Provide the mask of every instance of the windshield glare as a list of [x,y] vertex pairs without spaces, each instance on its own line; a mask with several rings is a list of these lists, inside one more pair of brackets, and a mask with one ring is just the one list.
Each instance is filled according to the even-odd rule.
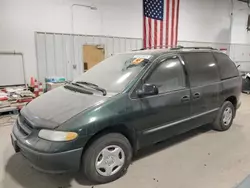
[[143,70],[145,66],[149,61],[151,57],[150,55],[141,55],[133,53],[129,53],[131,54],[120,54],[112,56],[99,63],[95,66],[76,79],[75,81],[82,81],[89,82],[95,84],[104,89],[108,92],[112,92],[117,93],[123,91],[128,84]]

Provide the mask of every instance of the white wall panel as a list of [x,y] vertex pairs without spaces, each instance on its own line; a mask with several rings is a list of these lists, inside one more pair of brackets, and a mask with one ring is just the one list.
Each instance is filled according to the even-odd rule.
[[231,47],[231,58],[235,61],[237,65],[240,65],[239,70],[243,71],[247,71],[250,72],[250,45],[248,44],[232,44]]
[[250,10],[247,5],[248,4],[235,0],[234,0],[233,19],[232,35],[231,40],[232,44],[233,43],[250,44],[250,33],[246,30],[247,26],[248,15],[250,14]]
[[[23,1],[17,0],[0,0],[0,50],[7,51],[19,51],[24,53],[26,64],[27,75],[26,79],[29,80],[30,76],[36,76],[37,72],[36,53],[34,35],[35,31],[57,33],[76,33],[94,35],[108,35],[122,37],[142,38],[142,20],[143,16],[142,7],[142,0],[45,0],[27,0]],[[230,26],[231,0],[180,0],[179,41],[190,41],[216,43],[230,43]],[[47,53],[47,57],[39,57],[39,63],[45,64],[47,61],[51,74],[57,74],[56,71],[63,71],[62,64],[53,64],[55,58],[57,58],[56,62],[62,60],[67,68],[64,72],[68,78],[72,78],[79,73],[79,70],[65,73],[74,63],[75,59],[80,60],[79,51],[75,50],[75,55],[72,48],[73,42],[71,37],[64,35],[64,52],[62,56],[54,55],[60,53],[60,42],[56,43],[56,52],[53,51],[51,37],[46,45],[50,49]],[[234,16],[232,32],[232,43],[250,43],[249,33],[246,32],[246,22],[249,11],[247,5],[234,0]],[[134,46],[129,43],[122,45],[119,50],[115,40],[115,51],[126,51]],[[76,6],[71,6],[74,4],[90,5],[97,7],[97,10],[91,10],[87,8]],[[104,47],[110,50],[110,42]],[[141,45],[141,41],[138,41],[137,48]],[[56,37],[56,41],[61,41],[60,37]],[[125,43],[122,38],[119,43]],[[87,38],[88,42],[92,42],[90,38]],[[45,47],[43,46],[36,46],[39,48]],[[81,45],[76,42],[76,46]],[[72,12],[73,14],[73,23],[72,20]]]
[[78,33],[87,34],[100,35],[102,31],[103,26],[102,23],[102,18],[100,9],[94,10],[93,10],[89,8],[78,6],[74,6],[72,7],[73,21],[73,29],[72,33]]
[[231,2],[230,0],[180,0],[180,9],[179,32],[179,40],[183,41],[197,41],[210,42],[230,43],[230,26]]
[[0,53],[0,86],[13,85],[21,85],[25,84],[24,76],[22,59],[21,56],[17,55],[1,55]]
[[250,61],[250,45],[244,44],[232,44],[231,46],[232,52],[231,57],[232,55],[232,58],[236,61]]
[[38,66],[38,71],[39,81],[43,82],[46,77],[57,76],[61,77],[62,76],[67,78],[67,80],[71,80],[83,73],[83,64],[84,60],[83,51],[83,45],[102,45],[105,50],[105,57],[109,57],[113,54],[132,50],[138,48],[138,49],[142,48],[142,39],[138,38],[127,38],[115,37],[87,35],[75,35],[55,33],[40,33],[42,32],[36,34],[36,38]]

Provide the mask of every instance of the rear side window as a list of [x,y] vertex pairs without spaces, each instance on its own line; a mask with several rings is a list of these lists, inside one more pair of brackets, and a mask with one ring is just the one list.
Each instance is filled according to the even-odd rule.
[[183,67],[178,57],[174,57],[172,58],[162,59],[159,64],[147,79],[146,79],[145,83],[153,84],[157,86],[159,90],[159,93],[163,93],[177,90],[182,89],[186,87],[185,74],[183,68]]
[[208,85],[218,81],[220,80],[218,68],[214,57],[212,53],[202,52],[198,52],[194,53],[184,53],[183,56],[185,61],[187,65],[188,71],[189,72],[190,84],[192,87]]
[[239,74],[238,69],[237,69],[235,64],[234,63],[226,54],[220,53],[216,53],[214,54],[216,59],[218,63],[219,69],[221,75],[221,79],[226,79],[238,76]]

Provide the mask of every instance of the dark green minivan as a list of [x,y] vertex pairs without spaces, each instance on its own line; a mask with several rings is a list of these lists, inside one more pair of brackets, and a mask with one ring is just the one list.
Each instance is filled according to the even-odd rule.
[[241,78],[235,65],[228,56],[213,48],[188,48],[180,47],[163,50],[143,50],[115,55],[98,64],[78,78],[62,87],[53,90],[39,97],[23,108],[14,126],[11,136],[13,146],[16,152],[21,152],[37,169],[53,173],[59,173],[81,169],[89,180],[96,183],[104,183],[112,181],[122,176],[126,171],[134,154],[140,149],[171,137],[185,132],[205,124],[211,124],[217,131],[224,131],[229,129],[235,116],[236,111],[240,104],[239,98],[241,91]]

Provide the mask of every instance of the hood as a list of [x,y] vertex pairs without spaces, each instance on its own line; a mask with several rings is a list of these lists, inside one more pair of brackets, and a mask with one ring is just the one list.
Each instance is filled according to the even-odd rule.
[[31,102],[24,108],[22,109],[21,114],[23,116],[30,122],[33,127],[45,128],[52,129],[56,128],[60,125],[74,116],[87,109],[95,105],[102,103],[108,99],[108,97],[79,93],[63,88],[65,87],[60,87],[44,94]]

